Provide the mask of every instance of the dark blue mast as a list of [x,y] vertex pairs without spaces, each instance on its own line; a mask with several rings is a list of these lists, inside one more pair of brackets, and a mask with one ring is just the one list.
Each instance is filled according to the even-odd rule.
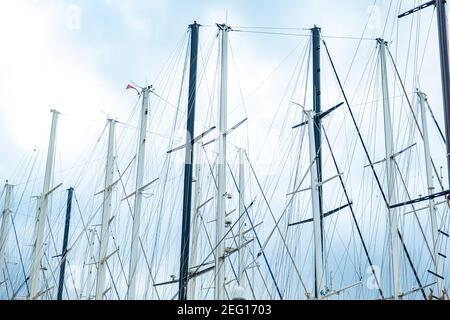
[[[315,151],[316,153],[317,169],[319,201],[320,222],[321,226],[322,250],[323,253],[324,242],[323,233],[323,195],[321,183],[322,183],[322,162],[321,139],[321,73],[321,67],[320,54],[321,46],[320,33],[321,29],[315,25],[312,29],[312,60],[313,92],[313,106],[314,116],[313,120],[314,124]],[[319,289],[316,283],[315,293],[315,297],[318,298],[320,294]]]
[[187,287],[189,271],[189,258],[190,236],[191,209],[192,191],[192,166],[193,160],[194,134],[196,95],[197,73],[198,40],[199,26],[196,21],[189,26],[190,32],[190,64],[188,107],[187,118],[186,158],[185,162],[184,183],[183,206],[182,231],[181,238],[180,272],[179,279],[179,300],[187,300]]
[[70,219],[71,214],[72,202],[73,193],[74,189],[69,187],[68,192],[66,210],[66,214],[65,225],[62,250],[61,257],[60,271],[59,278],[59,283],[57,296],[57,300],[62,300],[62,296],[64,284],[65,274],[65,270],[67,251],[68,239],[69,235]]

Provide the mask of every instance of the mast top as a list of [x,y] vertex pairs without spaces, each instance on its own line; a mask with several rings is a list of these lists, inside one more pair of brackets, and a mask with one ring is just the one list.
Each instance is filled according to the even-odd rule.
[[194,23],[189,25],[189,28],[199,27],[202,25],[198,23],[197,23],[196,19],[195,21],[194,19]]
[[380,44],[388,45],[388,41],[387,41],[382,38],[376,38],[377,43]]
[[418,88],[416,88],[416,93],[423,96],[425,99],[426,101],[427,99],[427,94],[423,92]]
[[232,31],[233,29],[229,26],[224,23],[222,24],[218,24],[218,23],[216,24],[219,29],[225,31]]

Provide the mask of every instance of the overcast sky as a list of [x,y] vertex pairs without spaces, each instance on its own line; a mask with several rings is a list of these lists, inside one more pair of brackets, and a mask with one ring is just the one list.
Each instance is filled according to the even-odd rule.
[[[106,116],[101,112],[109,113],[123,120],[128,114],[126,109],[134,99],[122,89],[130,79],[139,83],[152,82],[160,71],[165,58],[173,50],[189,24],[196,20],[202,24],[209,25],[226,21],[233,26],[264,26],[309,28],[315,24],[321,26],[324,34],[359,37],[369,18],[367,37],[376,37],[381,34],[386,13],[396,11],[398,7],[387,0],[376,1],[376,7],[373,0],[355,1],[348,0],[310,1],[190,1],[161,0],[143,1],[132,0],[68,1],[18,0],[14,1],[3,1],[0,5],[0,33],[2,44],[0,55],[0,102],[1,118],[0,133],[2,156],[0,164],[0,177],[6,177],[12,163],[41,143],[47,134],[50,118],[48,109],[55,108],[68,115],[102,122]],[[273,46],[269,37],[254,46],[245,44],[246,38],[233,35],[242,46],[237,48],[243,56],[255,58],[262,77],[276,65],[295,44],[298,39],[290,39],[280,46]],[[333,51],[342,73],[346,72],[357,44],[356,40],[334,42]],[[82,128],[87,124],[81,121],[68,121],[60,133],[69,132],[79,129],[77,134],[68,134],[65,141],[69,141],[72,149],[82,142],[87,133]],[[245,90],[258,80],[247,75],[256,69],[252,66],[252,70],[240,70],[241,82]],[[406,9],[414,5],[416,1],[403,1],[402,7]],[[357,75],[359,71],[356,67],[353,74]]]
[[[367,9],[371,1],[283,1],[282,5],[277,1],[168,1],[164,0],[138,1],[129,0],[121,1],[60,1],[4,1],[0,4],[2,49],[0,53],[0,92],[2,155],[0,167],[1,177],[11,170],[10,163],[18,159],[19,154],[42,142],[41,138],[47,135],[50,116],[48,112],[50,108],[55,108],[64,113],[104,122],[102,111],[124,118],[121,112],[132,100],[122,90],[130,79],[140,83],[151,82],[160,70],[165,57],[171,52],[189,24],[196,20],[203,24],[213,24],[227,20],[231,25],[310,27],[315,23],[334,33],[358,35],[367,18]],[[79,130],[79,136],[72,135],[71,144],[82,139],[84,130]],[[252,49],[261,53],[265,50],[274,48],[269,45],[262,50]],[[73,131],[77,127],[73,125],[64,129]]]
[[[324,34],[343,36],[359,36],[371,15],[367,36],[376,37],[381,31],[390,1],[378,1],[374,9],[372,0],[356,1],[266,1],[175,1],[163,0],[141,1],[132,0],[66,1],[19,0],[1,2],[0,16],[2,49],[0,53],[0,103],[1,117],[0,134],[2,153],[0,165],[0,176],[5,177],[10,170],[11,163],[17,162],[23,152],[28,152],[45,140],[50,119],[49,110],[55,108],[68,115],[102,122],[106,116],[101,112],[112,114],[123,120],[128,114],[126,109],[134,99],[122,89],[130,79],[139,83],[152,82],[160,71],[167,55],[172,51],[189,24],[195,20],[206,25],[227,21],[229,25],[292,27],[308,28],[316,24],[322,27]],[[269,38],[254,47],[247,45],[242,51],[246,56],[258,59],[258,69],[270,71],[292,46],[272,46]],[[60,133],[64,137],[65,132],[71,132],[64,140],[69,141],[72,149],[83,142],[85,121],[68,121]],[[333,47],[335,57],[347,57],[339,62],[343,73],[350,62],[350,56],[358,43],[341,41]],[[248,77],[248,70],[240,70],[244,89],[252,87],[249,82],[256,80]],[[298,39],[291,39],[289,44],[295,44]],[[405,8],[415,1],[406,1]]]

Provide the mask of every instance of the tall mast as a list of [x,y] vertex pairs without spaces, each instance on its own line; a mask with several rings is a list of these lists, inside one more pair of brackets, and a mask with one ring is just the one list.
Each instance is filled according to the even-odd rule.
[[105,181],[103,193],[104,194],[100,241],[97,276],[96,291],[96,300],[102,300],[105,289],[105,282],[107,267],[108,250],[109,230],[109,225],[111,213],[111,209],[114,173],[114,155],[115,133],[115,129],[116,121],[112,119],[108,119],[109,131],[107,153],[107,157],[105,169]]
[[61,263],[60,268],[59,283],[57,296],[57,300],[62,300],[62,296],[65,276],[65,270],[67,251],[68,240],[70,224],[71,211],[72,207],[73,188],[68,188],[68,193],[66,209],[66,214],[64,234],[63,240],[63,244],[61,256]]
[[220,91],[219,118],[219,150],[217,170],[218,180],[218,184],[216,222],[216,237],[215,264],[216,269],[214,298],[217,300],[224,300],[224,282],[225,278],[224,261],[224,245],[225,223],[225,208],[226,186],[226,142],[227,120],[227,100],[228,56],[228,33],[230,29],[226,24],[218,25],[220,30],[221,38],[221,68]]
[[313,118],[314,126],[315,148],[315,153],[317,157],[317,173],[319,188],[318,186],[319,198],[319,206],[322,243],[323,243],[323,203],[322,188],[321,184],[322,180],[322,170],[321,129],[321,117],[317,116],[321,114],[321,65],[320,52],[321,48],[320,35],[321,29],[315,26],[312,30],[312,51],[313,85],[313,109],[315,116]]
[[[423,136],[424,147],[425,165],[427,180],[428,195],[432,195],[434,190],[432,166],[430,151],[429,138],[427,119],[426,95],[421,92],[417,92],[419,99],[421,111],[421,116]],[[439,296],[441,293],[443,288],[442,283],[442,279],[439,277],[442,276],[442,269],[439,262],[439,251],[440,249],[438,237],[438,229],[436,207],[434,199],[429,199],[429,210],[431,226],[431,230],[433,245],[433,258],[436,274],[439,276],[436,276],[436,280]]]
[[[193,235],[191,245],[191,253],[190,264],[193,268],[197,265],[198,239],[199,235],[200,223],[200,211],[199,207],[200,205],[202,188],[201,187],[201,182],[200,180],[202,175],[200,155],[200,143],[197,144],[196,151],[195,178],[192,180],[195,182],[194,203],[192,225],[192,233]],[[189,288],[189,300],[196,300],[196,276],[191,281]]]
[[446,135],[447,166],[448,176],[448,182],[450,186],[450,76],[449,63],[448,40],[446,8],[446,0],[436,0],[438,30],[441,73],[441,79],[444,111]]
[[319,298],[320,289],[323,282],[323,247],[324,243],[323,232],[323,204],[322,181],[322,169],[321,128],[321,117],[318,117],[321,113],[321,65],[320,52],[321,48],[320,35],[321,29],[315,25],[311,30],[312,34],[312,66],[313,70],[312,74],[313,78],[313,114],[312,118],[314,137],[314,147],[315,165],[317,173],[317,193],[318,201],[317,206],[319,221],[319,229],[315,231],[320,232],[320,243],[321,247],[318,251],[320,254],[320,265],[316,266],[316,271],[320,271],[320,274],[316,275],[316,282],[315,297]]
[[38,206],[35,229],[35,235],[32,258],[32,262],[30,280],[30,298],[32,299],[36,298],[39,293],[40,287],[41,260],[43,255],[43,247],[45,226],[45,222],[47,218],[48,202],[51,191],[50,189],[53,178],[56,143],[56,134],[58,117],[59,113],[55,110],[51,110],[52,115],[52,119],[50,136],[47,156],[45,174],[42,194],[38,199]]
[[188,102],[187,123],[186,146],[184,180],[183,209],[181,244],[179,287],[179,300],[187,300],[187,291],[189,264],[190,231],[191,215],[192,187],[192,168],[194,143],[193,145],[195,118],[196,96],[197,74],[198,40],[199,26],[195,20],[189,27],[191,35],[190,42],[190,66]]
[[142,90],[142,103],[140,119],[140,128],[138,150],[135,189],[133,220],[132,234],[130,256],[129,278],[128,289],[128,299],[133,301],[136,297],[136,273],[139,257],[139,231],[141,214],[143,177],[144,172],[145,154],[147,135],[147,128],[149,109],[149,99],[150,87],[147,87]]
[[[12,197],[13,185],[10,185],[6,180],[5,189],[5,197],[3,210],[2,215],[2,219],[0,231],[0,272],[2,271],[6,261],[5,256],[5,252],[6,244],[8,236],[9,224],[10,216],[12,211],[11,208]],[[0,279],[2,279],[2,275],[0,275]]]
[[[384,130],[385,134],[385,147],[386,169],[386,177],[388,193],[388,205],[397,204],[397,198],[395,186],[396,177],[394,153],[394,149],[391,116],[388,85],[386,61],[386,50],[387,42],[382,39],[377,39],[379,46],[379,54],[381,70],[381,74],[383,101]],[[398,213],[397,208],[389,208],[388,212],[390,228],[390,235],[392,259],[393,285],[394,295],[394,299],[399,299],[401,293],[400,282],[400,261],[398,241]]]
[[310,170],[311,184],[312,207],[313,213],[313,227],[314,245],[315,267],[315,298],[319,299],[323,281],[323,248],[321,227],[320,204],[320,199],[318,177],[318,164],[316,150],[316,146],[314,125],[314,116],[312,111],[307,111],[308,121],[308,131],[310,151],[310,161],[312,165]]

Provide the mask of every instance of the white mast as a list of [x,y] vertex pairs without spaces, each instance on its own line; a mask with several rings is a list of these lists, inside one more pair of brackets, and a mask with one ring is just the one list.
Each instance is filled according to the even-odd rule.
[[216,269],[214,298],[217,300],[224,300],[224,283],[225,279],[224,264],[224,245],[225,223],[225,212],[226,182],[226,142],[227,120],[227,99],[228,53],[228,35],[229,27],[224,24],[219,26],[221,37],[221,71],[220,94],[219,117],[219,151],[217,171],[218,177],[217,210],[216,215],[216,242],[217,246],[215,252],[215,265]]
[[109,232],[109,225],[111,213],[111,208],[114,173],[114,151],[115,129],[116,121],[112,119],[108,119],[109,127],[109,132],[107,154],[107,158],[105,170],[105,187],[103,191],[104,195],[102,219],[100,241],[100,245],[98,261],[97,281],[96,288],[96,300],[102,300],[105,289],[105,280],[107,268],[108,248]]
[[[197,143],[196,154],[195,175],[194,180],[195,186],[193,215],[192,226],[192,233],[191,252],[190,263],[193,268],[197,265],[197,256],[198,242],[200,223],[200,211],[199,209],[201,197],[201,192],[202,190],[201,185],[200,178],[202,174],[201,166],[200,153],[201,143]],[[196,277],[193,277],[188,287],[189,291],[189,300],[196,300]]]
[[[10,185],[6,180],[5,189],[5,195],[4,206],[2,216],[2,220],[0,232],[0,272],[1,272],[6,261],[5,256],[6,241],[7,241],[9,227],[9,223],[11,211],[11,201],[12,197],[13,185]],[[0,275],[0,279],[2,279],[2,275]]]
[[238,207],[239,209],[238,213],[239,217],[239,228],[238,251],[238,285],[235,289],[234,295],[233,299],[238,300],[245,300],[246,298],[244,282],[245,262],[245,250],[244,245],[245,241],[244,236],[244,229],[246,224],[245,199],[245,183],[244,162],[245,150],[240,148],[238,149],[239,156],[239,203]]
[[313,218],[314,249],[315,259],[315,298],[319,299],[323,281],[323,263],[321,225],[320,209],[319,190],[317,168],[317,158],[315,146],[314,126],[313,115],[313,111],[306,111],[308,119],[308,129],[310,153],[310,161],[312,164],[310,171]]
[[30,298],[32,299],[36,298],[39,293],[40,287],[39,281],[41,269],[41,261],[43,254],[43,247],[45,226],[45,222],[47,218],[48,202],[51,191],[50,189],[53,178],[54,165],[55,159],[56,137],[57,122],[59,113],[55,110],[51,110],[52,116],[51,130],[48,149],[44,182],[42,195],[38,199],[38,206],[35,229],[35,235],[32,258],[32,262],[30,280]]
[[136,177],[135,190],[134,207],[133,222],[131,246],[129,276],[128,299],[133,301],[136,297],[136,273],[139,257],[139,231],[141,214],[142,194],[143,178],[145,158],[145,152],[148,116],[149,112],[149,100],[150,86],[142,90],[143,97],[141,110],[140,123],[140,129],[138,151]]
[[[425,162],[425,166],[427,178],[427,182],[428,194],[431,195],[433,194],[434,187],[432,175],[432,167],[430,151],[427,118],[426,98],[427,99],[425,94],[421,92],[417,92],[419,98],[421,111],[421,115],[423,136],[424,148]],[[434,255],[433,259],[435,267],[436,274],[442,276],[442,269],[439,262],[439,249],[440,251],[438,236],[438,231],[437,218],[436,207],[434,199],[429,199],[429,211],[431,224]],[[443,289],[442,283],[442,279],[437,276],[436,280],[438,291],[439,296]]]
[[[380,58],[381,74],[383,101],[384,129],[385,137],[386,176],[388,195],[387,200],[389,205],[395,204],[397,202],[397,198],[395,186],[396,176],[395,165],[393,156],[394,154],[394,149],[392,127],[390,108],[388,85],[386,62],[386,49],[387,43],[382,39],[378,39],[380,47],[379,54]],[[390,234],[392,257],[393,285],[394,295],[394,299],[399,299],[401,293],[400,282],[400,263],[398,239],[398,213],[396,208],[388,210],[390,225]]]

